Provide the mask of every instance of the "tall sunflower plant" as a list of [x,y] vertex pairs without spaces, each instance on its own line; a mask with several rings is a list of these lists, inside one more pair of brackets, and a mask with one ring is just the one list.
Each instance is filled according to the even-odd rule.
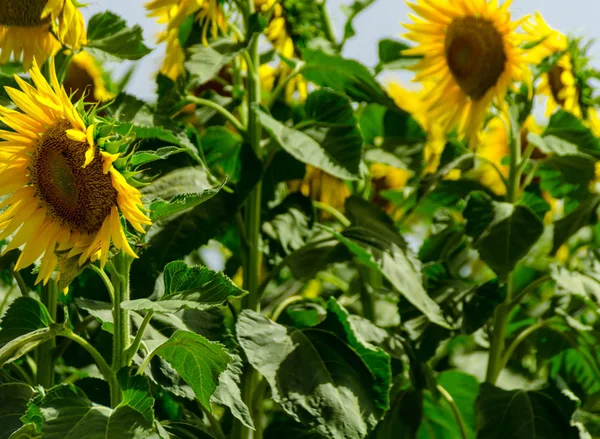
[[[371,10],[373,0],[349,2],[341,32],[329,15],[341,16],[328,1],[270,0],[148,0],[144,10],[160,30],[146,43],[138,17],[121,18],[109,10],[92,15],[76,0],[0,0],[0,438],[177,438],[258,439],[274,437],[376,439],[598,438],[600,256],[600,126],[594,82],[599,76],[587,39],[555,30],[539,13],[515,18],[510,0],[409,0],[410,15],[399,18],[398,34],[380,40],[376,66],[363,65],[345,43],[366,33],[354,19]],[[151,65],[154,84],[139,92]],[[144,57],[153,50],[163,59],[155,65]]]

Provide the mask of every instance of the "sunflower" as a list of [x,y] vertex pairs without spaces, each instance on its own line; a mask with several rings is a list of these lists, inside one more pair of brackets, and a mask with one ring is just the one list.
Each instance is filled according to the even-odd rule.
[[387,87],[388,93],[398,107],[403,110],[411,114],[416,121],[420,124],[427,133],[427,141],[423,150],[425,164],[424,173],[433,173],[437,171],[446,142],[446,136],[444,127],[431,118],[429,114],[424,100],[427,94],[427,90],[431,88],[431,84],[427,83],[426,88],[421,91],[412,91],[408,90],[397,83],[389,83]]
[[432,87],[426,98],[426,104],[431,116],[449,130],[457,126],[460,133],[472,139],[482,126],[488,109],[493,102],[502,105],[505,94],[514,81],[527,79],[528,73],[526,61],[520,48],[520,37],[515,31],[520,22],[512,22],[508,10],[510,0],[499,6],[497,1],[488,2],[484,0],[417,0],[416,4],[408,4],[420,17],[414,17],[415,23],[404,25],[409,31],[405,36],[420,45],[404,51],[405,55],[417,55],[423,57],[414,68],[419,71],[414,80],[437,80],[436,86]]
[[581,118],[582,113],[579,103],[579,94],[571,55],[568,50],[568,40],[566,36],[550,27],[539,13],[523,23],[522,27],[525,33],[524,41],[535,46],[526,51],[527,61],[533,64],[539,64],[546,58],[554,54],[562,54],[556,63],[548,72],[543,74],[537,89],[538,93],[547,97],[546,115],[549,116],[555,112],[557,108],[561,108]]
[[64,45],[74,50],[78,50],[86,43],[84,18],[72,0],[2,0],[0,4],[0,63],[5,64],[13,54],[14,61],[23,61],[23,66],[25,70],[29,69],[34,59],[40,64],[44,63],[49,57],[54,54]]
[[[267,27],[264,32],[266,37],[272,44],[274,49],[284,57],[290,59],[297,57],[296,50],[293,39],[288,29],[288,24],[285,17],[285,11],[281,3],[277,0],[254,0],[255,8],[266,14],[270,14],[270,19]],[[285,100],[288,104],[292,102],[297,92],[300,101],[306,100],[308,89],[306,81],[300,74],[286,83],[285,94]],[[285,62],[281,62],[273,74],[281,81],[285,79],[293,70]]]
[[101,151],[95,141],[95,125],[86,123],[87,116],[82,116],[71,102],[64,88],[58,83],[53,60],[50,66],[50,84],[44,79],[34,59],[30,74],[35,87],[14,76],[21,90],[5,87],[8,95],[20,111],[0,107],[0,120],[13,130],[0,130],[0,195],[4,197],[0,207],[5,209],[0,215],[0,239],[12,238],[3,252],[23,248],[14,270],[19,270],[42,258],[36,282],[47,282],[60,261],[75,259],[79,265],[98,259],[104,266],[109,255],[110,244],[132,256],[136,257],[126,238],[119,213],[139,232],[144,232],[143,225],[150,225],[150,220],[143,212],[140,192],[129,184],[112,164],[120,155]]
[[[346,198],[350,197],[350,191],[346,183],[342,180],[329,174],[318,168],[308,165],[307,164],[305,176],[303,180],[289,181],[288,186],[291,192],[300,192],[304,195],[314,200],[331,206],[338,210],[343,210]],[[324,217],[327,217],[326,212]]]
[[203,44],[207,45],[209,35],[214,39],[227,30],[227,22],[219,0],[153,0],[146,4],[146,8],[149,12],[148,16],[157,18],[158,23],[167,25],[166,30],[159,34],[158,43],[166,42],[167,46],[165,59],[160,72],[174,80],[185,72],[184,66],[185,56],[179,37],[179,29],[187,17],[194,15],[202,31],[202,38]]
[[81,51],[73,57],[69,66],[64,84],[65,89],[71,94],[74,101],[78,101],[83,95],[89,95],[93,101],[102,102],[112,99],[114,96],[107,88],[106,83],[103,77],[103,73],[98,63],[95,58],[85,51]]

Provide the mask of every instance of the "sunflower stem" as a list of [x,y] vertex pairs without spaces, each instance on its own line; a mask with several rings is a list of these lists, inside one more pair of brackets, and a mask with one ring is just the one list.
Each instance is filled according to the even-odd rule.
[[[37,383],[47,389],[53,386],[55,378],[54,367],[54,360],[53,353],[56,346],[56,339],[54,338],[40,345],[37,349],[37,361],[38,367],[36,375],[36,379]],[[48,283],[42,287],[41,296],[42,301],[46,307],[52,320],[56,322],[58,295],[58,287],[55,281],[52,278]]]
[[[122,308],[121,304],[129,299],[129,279],[131,264],[134,261],[132,257],[121,251],[113,258],[113,268],[111,271],[111,282],[114,289],[113,312],[114,326],[113,347],[112,370],[117,371],[127,366],[127,349],[129,348],[131,340],[130,335],[130,320],[129,311]],[[114,407],[120,402],[121,396],[120,391],[116,391],[111,397],[111,403]]]
[[[504,366],[503,358],[505,347],[505,336],[512,305],[514,285],[513,282],[513,274],[512,272],[507,275],[507,294],[504,302],[497,307],[494,313],[492,331],[486,376],[486,382],[495,384]],[[518,201],[520,185],[521,169],[521,154],[520,127],[515,120],[511,120],[510,153],[510,162],[507,192],[507,201],[513,204]]]
[[13,269],[13,275],[16,281],[20,291],[23,296],[28,296],[29,294],[29,289],[23,279],[19,271],[14,271]]
[[[247,238],[247,253],[243,270],[243,286],[249,293],[243,300],[243,308],[258,310],[260,298],[259,293],[259,275],[261,264],[261,254],[259,246],[261,215],[261,197],[262,187],[260,180],[253,189],[247,199],[244,214],[244,221]],[[248,140],[257,157],[262,158],[260,143],[262,130],[257,111],[259,107],[261,94],[258,70],[260,63],[257,38],[252,38],[247,51],[247,126]],[[253,398],[256,374],[250,365],[246,365],[242,381],[242,397],[249,409],[251,414],[253,413]],[[231,437],[235,439],[249,439],[256,438],[254,432],[236,419],[233,426]],[[245,0],[241,5],[248,39],[251,32],[250,18],[254,11],[254,0]]]

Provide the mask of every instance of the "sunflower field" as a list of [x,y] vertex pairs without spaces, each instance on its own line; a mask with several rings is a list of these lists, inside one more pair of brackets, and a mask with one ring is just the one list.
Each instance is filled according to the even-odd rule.
[[[600,75],[589,56],[592,40],[555,29],[539,13],[521,16],[510,0],[409,0],[410,15],[398,18],[398,32],[378,42],[378,64],[366,66],[348,54],[345,43],[366,30],[356,22],[376,1],[348,0],[342,28],[335,28],[327,0],[138,0],[161,31],[149,42],[135,17],[122,17],[108,10],[90,15],[79,0],[0,0],[0,439],[557,439],[600,438],[600,99],[595,92]],[[155,71],[144,72],[153,82],[149,100],[130,93],[136,67],[153,49],[165,53]]]

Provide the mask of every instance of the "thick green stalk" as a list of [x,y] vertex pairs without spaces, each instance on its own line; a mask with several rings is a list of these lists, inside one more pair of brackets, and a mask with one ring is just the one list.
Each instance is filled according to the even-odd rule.
[[[131,340],[129,311],[121,307],[122,303],[129,300],[129,277],[131,265],[133,258],[123,252],[119,252],[112,260],[113,268],[111,271],[111,281],[114,288],[113,311],[114,326],[112,367],[113,371],[117,371],[123,367],[127,366],[127,349],[129,348]],[[121,397],[120,392],[115,392],[111,397],[111,406],[117,406]]]
[[[507,294],[504,303],[498,306],[494,313],[493,326],[486,375],[486,382],[495,384],[504,366],[503,362],[503,358],[505,346],[505,336],[510,312],[512,309],[513,283],[512,272],[507,277]],[[509,176],[507,188],[507,201],[514,204],[518,200],[519,194],[521,172],[521,156],[520,127],[513,125],[512,130],[510,146],[510,161]]]
[[[53,352],[56,346],[56,341],[54,338],[40,345],[37,349],[37,363],[38,367],[36,377],[37,383],[45,388],[49,388],[53,386],[55,380]],[[53,321],[56,321],[58,294],[58,286],[52,278],[42,289],[41,299],[48,310],[49,314]]]
[[[260,180],[248,197],[245,207],[244,226],[247,244],[243,270],[243,280],[244,288],[250,293],[243,299],[243,308],[258,310],[260,301],[259,290],[259,277],[262,256],[259,248],[261,217],[261,196],[262,188]],[[258,38],[254,38],[248,48],[247,65],[247,128],[248,140],[257,157],[262,158],[262,152],[260,147],[261,135],[261,125],[257,113],[261,96],[258,70],[260,63],[258,48]],[[250,365],[246,365],[242,380],[242,398],[253,414],[253,397],[255,386],[256,374]],[[253,431],[237,420],[233,424],[231,437],[235,439],[260,439],[260,435],[255,436]],[[247,35],[249,39],[250,25],[250,17],[254,10],[254,0],[245,0],[242,6]]]

